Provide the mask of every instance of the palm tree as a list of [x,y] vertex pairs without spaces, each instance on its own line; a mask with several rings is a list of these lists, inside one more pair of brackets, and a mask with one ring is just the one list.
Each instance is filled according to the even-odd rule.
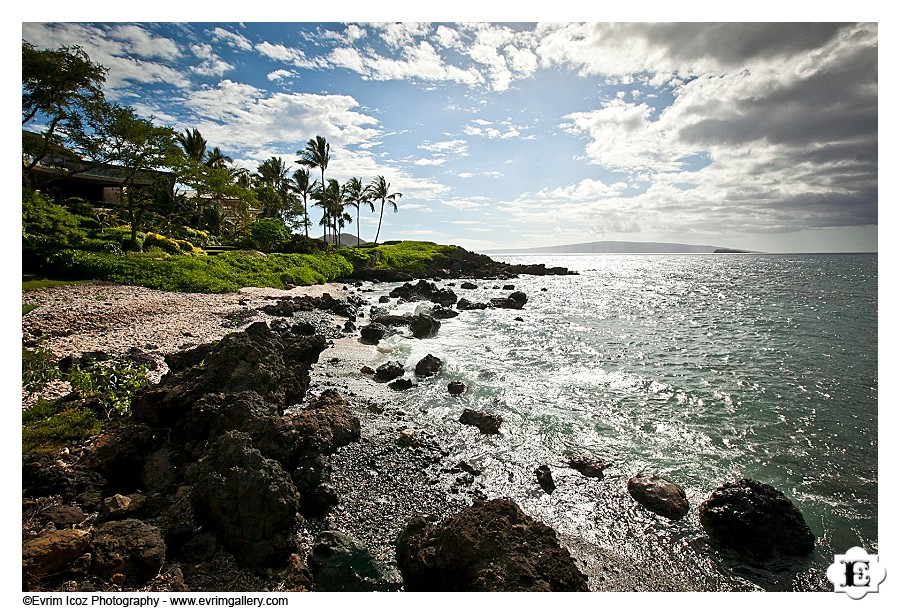
[[380,201],[380,210],[378,228],[374,242],[377,246],[384,211],[384,207],[387,202],[392,206],[395,213],[398,209],[395,199],[402,197],[402,193],[389,193],[390,183],[386,183],[384,176],[378,176],[367,187],[369,198],[369,204],[373,213],[375,209],[372,201]]
[[258,187],[264,192],[268,192],[275,198],[268,198],[272,207],[265,207],[267,216],[275,216],[283,218],[283,214],[289,206],[289,180],[288,176],[289,168],[282,159],[275,155],[260,164],[255,175]]
[[[318,167],[321,171],[321,181],[320,185],[324,190],[326,186],[324,174],[330,159],[330,146],[324,137],[316,135],[315,139],[309,139],[305,148],[296,152],[299,158],[296,162],[302,166],[312,168]],[[325,211],[326,218],[328,215],[328,210],[326,205],[320,200],[319,202]],[[327,239],[323,229],[323,242],[327,243]]]
[[[326,228],[331,225],[333,219],[337,229],[336,221],[342,216],[343,200],[341,186],[337,180],[333,179],[329,179],[324,190],[320,185],[312,194],[322,208],[324,212],[322,223]],[[327,245],[327,230],[323,230],[323,239]]]
[[359,221],[360,215],[360,209],[362,204],[367,204],[372,205],[369,201],[369,191],[363,187],[362,183],[360,178],[353,177],[346,182],[343,187],[344,195],[346,203],[355,207],[356,211],[358,246],[361,242],[360,235],[360,225]]
[[206,166],[219,169],[224,168],[233,161],[230,157],[224,155],[218,146],[209,151],[206,152],[205,161]]
[[192,129],[185,129],[185,132],[176,136],[177,141],[189,158],[198,162],[202,162],[206,154],[207,142],[196,128]]
[[240,167],[234,167],[230,170],[230,174],[234,183],[244,188],[249,189],[252,183],[252,175],[248,169]]
[[309,231],[310,221],[307,204],[308,196],[316,189],[317,181],[310,182],[309,170],[306,168],[299,168],[293,174],[291,181],[291,188],[302,198],[302,210],[300,214],[306,237],[309,237]]

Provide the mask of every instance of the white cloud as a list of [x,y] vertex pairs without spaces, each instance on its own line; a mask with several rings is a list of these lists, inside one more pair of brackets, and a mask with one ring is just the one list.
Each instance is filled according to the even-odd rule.
[[448,199],[443,199],[442,203],[456,209],[463,210],[480,209],[488,207],[494,204],[492,200],[486,197],[473,197],[469,198],[458,197],[454,198]]
[[190,68],[192,72],[205,76],[214,76],[218,77],[233,69],[232,65],[224,61],[214,53],[211,46],[207,44],[196,44],[191,46],[192,53],[198,58],[202,60],[200,64]]
[[444,158],[419,158],[412,163],[418,166],[439,166],[445,164],[447,160]]
[[214,40],[224,42],[230,47],[244,51],[251,51],[253,48],[251,42],[245,37],[241,35],[224,29],[220,27],[216,27],[210,33]]
[[372,51],[361,53],[357,48],[341,47],[332,50],[327,59],[331,65],[352,70],[370,79],[382,81],[387,80],[397,80],[418,79],[426,81],[448,81],[469,84],[477,83],[481,78],[476,72],[445,64],[432,45],[426,41],[421,41],[417,44],[403,47],[399,59],[381,56]]
[[214,87],[206,87],[186,93],[183,103],[197,119],[198,126],[208,141],[224,147],[242,149],[251,144],[262,150],[268,144],[284,142],[301,144],[316,134],[326,137],[333,146],[342,147],[364,142],[378,134],[377,130],[368,126],[377,125],[377,119],[354,110],[360,105],[351,96],[271,93],[245,84],[224,80]]
[[[92,62],[98,63],[107,68],[106,91],[111,92],[125,88],[134,83],[166,83],[179,87],[187,87],[190,83],[183,73],[164,64],[146,59],[137,59],[131,56],[139,48],[141,53],[152,54],[143,56],[169,58],[178,54],[177,45],[168,39],[157,37],[133,26],[120,28],[114,37],[107,27],[84,24],[64,23],[22,23],[23,39],[41,48],[57,48],[62,45],[80,45],[90,57]],[[159,43],[159,49],[149,49],[154,41]]]
[[371,27],[376,30],[384,42],[390,47],[394,49],[400,49],[413,44],[418,40],[424,38],[428,33],[431,27],[426,23],[404,22],[395,22],[393,23],[371,24]]
[[287,78],[294,76],[294,73],[288,70],[282,69],[278,69],[280,70],[273,71],[267,74],[267,79],[271,81],[276,81],[280,82]]
[[[463,127],[463,133],[472,136],[478,136],[490,139],[508,139],[517,137],[521,135],[519,128],[515,126],[509,121],[497,122],[492,122],[478,118],[474,120],[469,124]],[[500,126],[499,128],[494,126]]]
[[273,60],[284,62],[299,68],[311,68],[317,66],[316,62],[309,60],[303,50],[281,44],[274,44],[267,41],[264,41],[255,45],[254,48],[260,54]]
[[129,53],[145,58],[159,58],[165,60],[175,60],[181,56],[181,52],[176,42],[166,38],[157,36],[138,26],[132,25],[121,25],[110,28],[106,33],[108,37],[122,42],[128,49]]
[[450,139],[452,140],[434,142],[426,141],[420,144],[418,148],[435,153],[451,153],[460,156],[468,156],[469,152],[467,142],[461,139]]

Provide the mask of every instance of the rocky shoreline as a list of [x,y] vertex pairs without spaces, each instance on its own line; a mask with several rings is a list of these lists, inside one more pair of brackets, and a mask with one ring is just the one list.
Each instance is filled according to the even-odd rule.
[[[77,360],[85,353],[102,351],[107,358],[135,357],[152,363],[154,385],[134,397],[134,420],[55,456],[34,454],[23,456],[23,590],[154,591],[590,590],[661,591],[695,590],[679,577],[644,568],[640,563],[575,540],[561,543],[553,529],[525,514],[511,499],[489,499],[478,480],[478,468],[450,460],[442,441],[403,410],[400,380],[427,379],[435,362],[412,375],[394,373],[380,377],[368,365],[381,361],[378,339],[398,332],[416,339],[439,334],[440,321],[466,309],[522,309],[529,298],[514,291],[484,304],[469,304],[449,287],[422,281],[397,287],[391,297],[421,304],[414,317],[398,318],[367,298],[361,282],[289,290],[247,289],[228,295],[184,295],[109,284],[61,286],[27,293],[22,302],[39,305],[22,320],[24,345],[43,344],[59,359]],[[657,515],[676,520],[687,512],[683,490],[655,476],[635,476],[627,485],[632,497]],[[745,519],[728,514],[735,500],[725,491],[709,503],[710,534],[721,531],[723,543],[760,520],[754,501],[743,501]],[[586,476],[603,478],[603,459],[570,458],[570,466]],[[798,523],[795,533],[777,536],[797,553],[805,552],[811,538]],[[488,412],[461,420],[488,436],[498,425]],[[535,481],[548,493],[555,487],[549,468],[536,468]],[[757,556],[770,556],[772,546],[756,539],[747,549]],[[774,492],[762,494],[796,520]],[[749,485],[732,486],[739,496]],[[747,590],[736,582],[725,590]]]

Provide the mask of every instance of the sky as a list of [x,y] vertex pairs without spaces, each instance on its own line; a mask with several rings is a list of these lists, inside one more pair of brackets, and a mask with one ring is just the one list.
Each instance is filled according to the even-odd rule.
[[[180,132],[194,128],[238,165],[251,169],[274,155],[296,170],[297,151],[319,134],[332,146],[326,179],[361,178],[365,184],[382,174],[399,197],[397,213],[385,212],[380,239],[423,239],[478,250],[528,248],[597,241],[651,241],[702,244],[771,252],[878,251],[878,23],[685,22],[467,21],[334,22],[246,21],[22,21],[22,38],[42,49],[77,44],[107,69],[106,96]],[[366,211],[360,219],[362,239],[373,240],[379,216]]]

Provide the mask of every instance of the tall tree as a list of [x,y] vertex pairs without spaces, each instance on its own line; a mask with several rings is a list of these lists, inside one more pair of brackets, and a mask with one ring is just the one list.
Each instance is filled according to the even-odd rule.
[[395,213],[398,209],[396,199],[402,197],[402,193],[390,193],[390,183],[387,183],[383,176],[377,176],[367,188],[369,194],[371,211],[375,210],[373,201],[380,201],[380,208],[378,228],[374,243],[377,244],[380,233],[385,204],[391,204]]
[[[319,168],[321,172],[321,187],[320,191],[324,193],[326,186],[325,178],[324,174],[330,160],[330,146],[324,137],[316,135],[315,139],[309,139],[305,148],[297,151],[296,155],[300,158],[296,162],[304,167],[315,168]],[[329,215],[328,206],[319,200],[319,205],[324,209],[326,219]],[[323,228],[323,242],[327,243],[326,231]]]
[[218,146],[216,146],[211,150],[206,152],[205,163],[208,166],[212,168],[227,168],[228,164],[233,162],[232,158],[223,154]]
[[260,164],[255,175],[260,200],[264,205],[263,216],[268,217],[278,217],[282,219],[291,207],[291,199],[289,174],[289,168],[282,159],[276,156],[272,156]]
[[[82,114],[87,107],[104,100],[102,87],[105,82],[107,69],[98,64],[92,63],[88,55],[79,46],[64,46],[54,50],[39,50],[30,43],[22,41],[22,127],[34,120],[45,126],[38,139],[23,140],[23,184],[30,186],[30,171],[48,156],[50,152],[63,144],[63,140],[57,130],[69,118]],[[62,169],[60,176],[67,172]]]
[[360,178],[353,177],[346,182],[343,187],[344,198],[346,203],[356,208],[357,231],[358,245],[361,243],[360,232],[360,209],[362,204],[371,204],[369,201],[369,191],[364,187]]
[[[334,179],[329,179],[324,189],[319,185],[312,195],[323,209],[324,213],[322,222],[326,228],[332,225],[336,229],[342,214],[344,200],[341,187],[338,181]],[[322,231],[325,232],[323,239],[327,245],[327,231]]]
[[189,159],[199,163],[203,161],[207,152],[207,142],[196,127],[192,129],[185,129],[184,133],[181,133],[176,136],[177,141]]
[[306,237],[309,237],[309,233],[310,219],[308,213],[308,198],[315,189],[317,182],[310,182],[309,168],[299,168],[292,174],[291,187],[301,199],[303,207],[294,213],[301,219],[301,224],[304,228]]
[[151,119],[140,118],[131,107],[105,103],[96,105],[83,117],[71,118],[73,141],[88,160],[116,163],[123,169],[122,188],[123,201],[131,228],[131,248],[138,251],[137,234],[142,225],[144,215],[152,203],[148,198],[146,187],[164,175],[152,172],[169,166],[177,154],[175,134],[171,128],[156,126]]

